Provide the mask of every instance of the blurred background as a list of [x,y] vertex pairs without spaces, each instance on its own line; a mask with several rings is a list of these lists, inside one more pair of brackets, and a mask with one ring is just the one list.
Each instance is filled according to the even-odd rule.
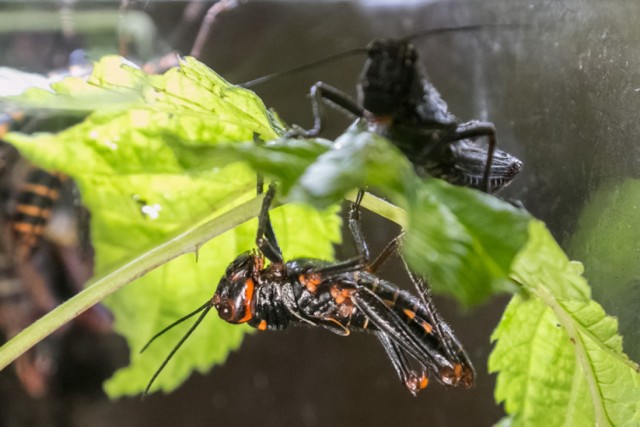
[[[201,47],[200,59],[235,84],[364,45],[376,37],[403,37],[425,29],[484,23],[515,23],[519,26],[443,35],[417,40],[419,53],[430,77],[454,113],[463,120],[490,120],[497,126],[499,147],[523,159],[525,169],[500,196],[520,200],[533,215],[545,221],[572,258],[583,261],[596,299],[619,320],[627,354],[640,360],[640,262],[639,167],[640,43],[640,4],[622,1],[475,0],[444,1],[268,1],[248,0],[218,15]],[[449,390],[435,383],[415,399],[402,388],[375,337],[356,333],[345,339],[318,329],[295,328],[279,333],[261,333],[247,337],[241,348],[206,376],[195,374],[173,394],[108,401],[100,383],[128,361],[126,344],[108,331],[108,315],[99,309],[44,342],[18,375],[13,367],[0,372],[0,426],[77,426],[262,425],[338,426],[371,425],[489,426],[505,415],[493,398],[495,377],[487,374],[486,361],[491,349],[489,338],[509,298],[505,295],[479,307],[464,310],[453,301],[436,297],[436,304],[465,346],[478,371],[477,386],[471,390]],[[142,64],[174,51],[189,55],[211,1],[69,1],[54,2],[0,2],[0,66],[41,74],[68,66],[72,51],[82,48],[90,60],[109,53],[122,53]],[[287,122],[307,128],[313,124],[307,91],[319,79],[354,96],[363,58],[357,56],[258,86],[254,90]],[[66,298],[90,268],[90,259],[67,258],[64,242],[47,236],[47,254],[35,269],[47,284],[56,283],[52,299]],[[18,318],[28,323],[43,306],[30,300],[5,257],[0,257],[0,326],[4,335],[11,335]],[[372,215],[365,215],[365,231],[375,254],[399,231],[394,225]],[[0,153],[1,195],[6,199],[13,191],[17,173],[5,166],[19,161],[11,149],[2,145]],[[353,119],[328,109],[325,137],[339,136]],[[382,275],[398,284],[409,284],[399,265],[389,264]],[[355,252],[349,240],[337,250],[337,258],[347,258]],[[81,247],[84,238],[76,236],[72,247]],[[76,223],[83,215],[69,214]]]

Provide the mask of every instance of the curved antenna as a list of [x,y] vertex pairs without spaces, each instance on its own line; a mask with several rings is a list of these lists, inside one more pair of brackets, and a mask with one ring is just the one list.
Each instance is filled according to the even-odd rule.
[[[295,74],[318,66],[337,61],[355,54],[362,54],[367,53],[368,48],[356,48],[336,54],[331,55],[322,59],[314,61],[286,70],[265,75],[238,85],[245,88],[249,88],[283,77]],[[405,37],[403,38],[407,40],[414,40],[419,38],[443,34],[451,32],[470,32],[488,28],[516,28],[526,26],[522,24],[472,24],[472,25],[449,27],[442,27],[425,30]]]
[[284,71],[272,73],[238,85],[245,88],[249,88],[278,78],[287,76],[301,72],[315,67],[321,65],[337,61],[346,57],[361,53],[363,54],[367,52],[367,48],[356,48],[336,54],[295,67]]
[[454,32],[472,32],[484,29],[493,28],[518,28],[523,27],[523,24],[515,24],[473,24],[464,26],[450,27],[442,27],[424,30],[405,37],[406,40],[415,40],[419,38],[426,37]]
[[177,325],[188,319],[201,311],[211,304],[208,300],[206,303],[194,311],[181,318],[177,320],[160,331],[153,336],[142,348],[139,353],[143,353],[150,345],[153,341]]
[[191,327],[186,333],[178,342],[167,356],[151,378],[142,396],[144,398],[148,393],[153,383],[175,354],[202,321],[213,305],[208,300],[208,302],[193,312],[173,323],[152,338],[144,347],[141,352],[145,350],[153,340],[176,325],[189,318],[201,311],[203,311],[202,313]]

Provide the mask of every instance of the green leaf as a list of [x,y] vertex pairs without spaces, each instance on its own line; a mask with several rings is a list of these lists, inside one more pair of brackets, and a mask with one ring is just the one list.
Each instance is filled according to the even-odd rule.
[[589,287],[581,276],[582,268],[580,264],[569,261],[542,223],[533,222],[530,227],[529,241],[514,263],[512,278],[523,286],[525,292],[513,298],[492,338],[497,343],[489,361],[489,371],[499,373],[495,394],[498,401],[504,401],[506,412],[512,416],[514,426],[571,425],[628,426],[640,425],[640,376],[637,365],[622,352],[622,338],[618,335],[616,319],[606,315],[599,304],[591,300]]
[[[211,146],[225,142],[252,141],[255,134],[264,139],[274,139],[281,127],[253,93],[229,84],[197,61],[188,59],[162,76],[146,76],[138,70],[107,58],[96,66],[86,86],[76,79],[68,79],[55,86],[56,94],[47,94],[39,98],[32,91],[22,98],[40,108],[53,105],[58,99],[66,109],[65,100],[78,102],[77,108],[89,110],[95,107],[88,99],[103,94],[128,94],[126,108],[114,103],[89,115],[85,121],[58,134],[10,135],[8,139],[29,159],[43,168],[60,171],[72,177],[80,189],[83,203],[91,212],[91,237],[96,252],[95,273],[98,278],[115,267],[168,240],[183,230],[213,219],[255,196],[255,172],[238,162],[189,171],[167,142],[168,136],[186,141],[198,139]],[[131,351],[132,365],[118,372],[105,386],[111,397],[141,392],[182,331],[177,328],[141,355],[137,353],[154,333],[210,298],[227,265],[239,254],[254,247],[256,223],[248,223],[198,248],[198,257],[185,255],[157,269],[110,297],[106,302],[115,315],[115,329],[127,338]],[[273,212],[273,222],[285,256],[333,259],[333,243],[340,241],[340,221],[335,208],[320,212],[305,206],[288,205]],[[171,390],[181,383],[194,368],[203,371],[224,360],[228,352],[238,347],[247,328],[225,324],[214,315],[205,321],[154,384],[154,389]]]
[[355,188],[370,188],[383,194],[395,205],[407,210],[407,234],[404,252],[411,267],[428,278],[436,291],[453,295],[466,304],[478,303],[495,293],[514,290],[515,286],[508,281],[512,261],[527,239],[529,216],[526,212],[496,198],[473,190],[452,186],[440,180],[419,178],[405,156],[387,140],[363,129],[362,123],[357,122],[331,145],[321,140],[282,139],[257,147],[245,144],[223,145],[202,148],[204,141],[190,141],[186,145],[176,140],[170,145],[188,168],[197,158],[245,160],[254,168],[282,183],[283,193],[287,199],[309,203],[321,208],[341,200]]
[[393,201],[396,205],[406,209],[409,201],[423,182],[416,176],[411,165],[406,157],[388,141],[380,136],[365,130],[364,122],[358,121],[336,140],[331,149],[318,157],[316,161],[307,168],[291,190],[290,198],[305,201],[321,207],[334,203],[342,199],[345,194],[355,188],[377,188]]
[[618,317],[621,331],[625,338],[625,350],[633,358],[640,360],[640,338],[638,310],[640,306],[640,263],[638,263],[638,243],[640,239],[640,220],[638,200],[640,200],[640,179],[627,179],[621,182],[617,181],[604,182],[591,194],[578,219],[576,230],[568,241],[566,246],[569,255],[584,262],[586,275],[593,289],[594,299],[600,302],[607,311]]
[[[390,213],[407,224],[405,254],[414,271],[426,275],[436,290],[450,292],[469,305],[507,288],[505,282],[516,254],[527,239],[529,216],[508,204],[471,190],[457,188],[433,179],[423,181],[416,176],[412,166],[397,148],[381,137],[363,130],[360,122],[332,144],[321,140],[273,139],[281,133],[280,124],[250,92],[230,85],[196,61],[188,60],[179,68],[159,77],[148,76],[113,61],[98,64],[90,81],[93,88],[131,95],[126,110],[113,108],[92,112],[84,122],[56,135],[12,136],[12,140],[32,160],[45,167],[63,171],[75,179],[92,214],[92,236],[97,253],[96,267],[98,276],[175,236],[179,231],[217,218],[254,196],[255,174],[247,165],[281,182],[281,194],[291,200],[308,202],[318,207],[330,206],[358,187],[370,187],[389,198],[392,203],[406,210],[406,216]],[[254,246],[255,224],[242,226],[199,248],[198,263],[193,256],[184,256],[145,276],[142,280],[111,297],[109,303],[116,314],[116,328],[129,337],[132,364],[106,384],[110,395],[139,393],[188,325],[170,332],[141,355],[136,352],[158,330],[201,305],[212,295],[217,277],[237,254]],[[331,243],[339,240],[338,220],[333,209],[321,213],[291,204],[274,213],[274,226],[287,260],[303,256],[331,259]],[[238,346],[245,328],[225,324],[213,316],[202,324],[155,383],[158,389],[171,390],[194,368],[204,372]],[[58,88],[63,98],[73,91],[63,83]],[[381,206],[365,199],[365,206]]]
[[477,304],[493,294],[506,291],[512,291],[516,288],[508,280],[514,258],[527,240],[530,217],[526,212],[498,199],[476,191],[451,185],[439,180],[428,180],[420,189],[415,200],[409,210],[409,225],[404,252],[412,269],[426,276],[435,291],[454,295],[465,304]]

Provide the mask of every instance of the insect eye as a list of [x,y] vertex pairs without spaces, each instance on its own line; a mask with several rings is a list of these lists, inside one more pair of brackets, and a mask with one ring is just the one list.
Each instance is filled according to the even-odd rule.
[[228,301],[224,301],[217,307],[220,318],[226,321],[228,321],[233,318],[234,312],[234,310],[232,304]]

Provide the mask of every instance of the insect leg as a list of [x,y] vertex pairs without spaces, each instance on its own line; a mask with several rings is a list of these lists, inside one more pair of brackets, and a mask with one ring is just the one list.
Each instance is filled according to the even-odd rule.
[[348,223],[352,235],[359,253],[367,264],[366,269],[370,272],[375,273],[384,262],[391,256],[397,254],[401,244],[404,232],[392,240],[383,250],[373,262],[370,262],[370,253],[362,232],[360,224],[360,207],[364,194],[364,190],[360,189],[355,200],[350,209]]
[[436,348],[429,348],[427,341],[421,340],[404,320],[388,306],[371,290],[360,285],[351,296],[354,303],[363,313],[376,327],[380,332],[384,333],[393,340],[399,346],[422,364],[435,372],[441,372],[442,368],[454,369],[452,365],[443,355],[438,352]]
[[391,240],[374,261],[369,264],[368,271],[374,273],[387,261],[389,257],[394,255],[398,255],[404,235],[404,232],[403,232],[392,240]]
[[453,371],[448,373],[455,382],[461,381],[466,388],[473,386],[475,376],[475,372],[472,364],[462,345],[456,337],[447,323],[442,320],[435,308],[431,295],[430,290],[426,287],[424,279],[419,277],[408,268],[406,261],[402,258],[403,264],[424,304],[423,309],[426,316],[433,328],[434,334],[438,336],[442,342],[446,353],[455,363]]
[[293,135],[308,137],[314,137],[318,135],[322,129],[323,114],[322,103],[327,102],[336,106],[357,117],[361,117],[365,114],[363,108],[354,100],[346,94],[335,88],[322,82],[317,82],[311,88],[310,95],[314,120],[314,125],[312,129],[294,131]]
[[354,240],[358,254],[355,258],[339,263],[316,269],[315,271],[322,274],[337,274],[346,272],[357,271],[368,268],[370,254],[360,226],[360,211],[359,209],[362,198],[364,195],[364,190],[359,190],[358,194],[355,201],[351,206],[348,217],[348,225]]
[[281,264],[284,262],[281,250],[279,246],[270,220],[269,211],[270,206],[275,196],[276,188],[276,184],[271,184],[268,189],[264,197],[259,217],[258,231],[257,232],[256,243],[261,252],[273,263]]
[[[259,223],[256,240],[257,245],[265,256],[272,262],[283,263],[282,252],[277,242],[270,218],[269,209],[275,195],[276,188],[275,184],[271,184],[264,198],[259,218]],[[263,194],[264,189],[264,179],[261,173],[257,173],[256,190],[257,195]],[[262,145],[264,142],[257,133],[254,133],[253,140],[256,145]]]
[[384,333],[378,333],[377,335],[398,376],[410,393],[412,393],[416,397],[418,392],[426,387],[428,383],[428,377],[424,365],[421,375],[411,368],[406,354],[402,348],[401,348]]
[[475,138],[485,136],[488,138],[488,144],[487,157],[485,165],[485,170],[483,176],[483,184],[485,192],[490,193],[490,183],[489,179],[494,153],[496,146],[495,126],[489,122],[471,121],[460,125],[459,125],[455,131],[455,140],[460,140],[468,138]]
[[370,258],[370,253],[362,232],[360,221],[360,206],[364,194],[364,190],[360,189],[349,211],[348,220],[348,225],[356,246],[359,257],[368,265]]

